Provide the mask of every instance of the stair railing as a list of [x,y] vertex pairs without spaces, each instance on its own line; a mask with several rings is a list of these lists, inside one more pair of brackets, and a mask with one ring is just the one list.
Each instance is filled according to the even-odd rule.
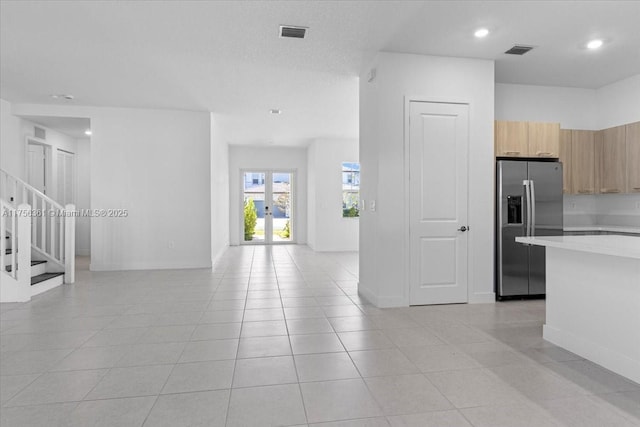
[[[2,269],[0,273],[0,302],[21,302],[28,301],[31,296],[30,288],[31,268],[30,238],[31,230],[31,219],[29,215],[30,209],[29,205],[20,205],[17,209],[4,200],[0,199],[0,234],[2,238],[0,244],[0,265]],[[7,253],[7,234],[10,238],[11,252]],[[8,272],[6,266],[10,267]]]
[[14,208],[22,204],[30,204],[31,228],[31,246],[33,250],[65,270],[65,283],[73,283],[75,274],[75,219],[76,213],[75,206],[71,204],[64,206],[54,200],[27,183],[1,169],[0,170],[0,196],[11,203]]

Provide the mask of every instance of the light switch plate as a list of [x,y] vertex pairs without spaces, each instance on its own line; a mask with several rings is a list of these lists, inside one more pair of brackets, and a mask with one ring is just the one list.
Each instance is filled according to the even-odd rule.
[[371,201],[370,202],[370,211],[375,212],[376,210],[376,202],[377,201],[373,200]]

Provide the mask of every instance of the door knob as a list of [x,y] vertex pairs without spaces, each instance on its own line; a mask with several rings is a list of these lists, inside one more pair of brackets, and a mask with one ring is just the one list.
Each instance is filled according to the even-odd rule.
[[464,232],[470,229],[470,228],[466,226],[463,226],[459,228],[458,231]]

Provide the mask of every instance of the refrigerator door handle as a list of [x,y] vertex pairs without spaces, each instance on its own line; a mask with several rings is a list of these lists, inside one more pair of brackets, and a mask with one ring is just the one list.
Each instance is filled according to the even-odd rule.
[[525,193],[526,204],[525,219],[525,237],[531,237],[531,203],[530,182],[532,181],[527,180],[523,180],[523,184]]
[[536,205],[535,188],[535,184],[533,180],[529,180],[530,184],[531,204],[531,232],[530,236],[535,236],[536,220]]

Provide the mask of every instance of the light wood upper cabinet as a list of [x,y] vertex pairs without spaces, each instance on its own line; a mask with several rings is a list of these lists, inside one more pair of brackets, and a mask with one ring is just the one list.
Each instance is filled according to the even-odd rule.
[[495,121],[495,155],[498,157],[529,157],[528,140],[528,122],[502,121]]
[[571,130],[571,171],[572,193],[579,194],[593,194],[596,192],[595,161],[595,132],[584,130]]
[[595,192],[597,195],[600,191],[602,184],[602,155],[604,140],[604,130],[594,131],[594,144],[595,166]]
[[536,157],[555,158],[559,158],[559,139],[560,127],[559,123],[545,123],[513,121],[495,121],[495,157],[528,157],[532,158]]
[[548,123],[528,122],[528,147],[529,157],[541,157],[558,158],[560,149],[559,144],[560,123]]
[[627,169],[626,130],[626,126],[617,126],[602,131],[602,143],[600,147],[597,147],[597,157],[600,175],[599,193],[622,193],[626,192],[627,176]]
[[630,124],[626,125],[627,172],[627,192],[640,193],[640,122]]
[[559,133],[559,159],[563,166],[563,193],[568,194],[572,193],[572,182],[571,178],[572,168],[572,162],[571,158],[572,154],[572,148],[571,141],[572,131],[562,129]]
[[495,121],[495,157],[517,158],[521,157],[532,158],[541,157],[558,158],[563,164],[563,194],[640,193],[640,122],[619,126],[598,131],[560,129],[559,123],[518,122],[514,121]]

